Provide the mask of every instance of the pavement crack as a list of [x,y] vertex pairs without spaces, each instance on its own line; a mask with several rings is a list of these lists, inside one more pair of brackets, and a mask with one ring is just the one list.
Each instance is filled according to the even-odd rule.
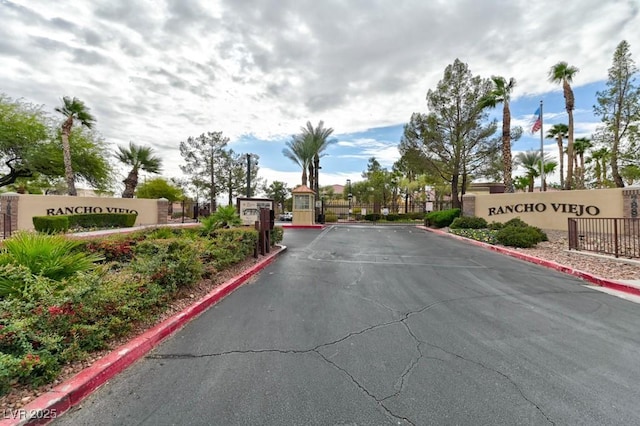
[[145,357],[147,359],[189,359],[202,358],[215,357],[229,355],[252,354],[268,353],[289,354],[306,354],[314,351],[313,349],[309,350],[292,350],[270,349],[252,349],[250,350],[235,350],[202,354],[179,353],[169,354],[152,354]]
[[555,422],[551,420],[541,407],[531,399],[527,397],[517,383],[508,375],[497,369],[488,366],[479,361],[467,358],[461,355],[451,351],[445,349],[441,347],[430,343],[426,343],[427,345],[442,351],[448,354],[464,361],[470,363],[474,364],[484,369],[492,372],[501,376],[509,382],[516,389],[523,399],[537,409],[540,413],[550,424],[555,425]]
[[408,325],[404,319],[401,322],[407,331],[409,335],[413,338],[416,343],[416,349],[418,353],[418,356],[412,359],[410,363],[403,373],[402,373],[395,386],[398,389],[395,393],[381,399],[381,402],[400,395],[404,389],[405,380],[413,370],[417,366],[419,362],[424,356],[424,354],[421,349],[421,345],[425,343],[418,339]]
[[344,374],[364,393],[369,397],[375,401],[384,411],[386,415],[396,420],[401,420],[411,425],[415,425],[415,423],[410,420],[406,417],[396,414],[383,404],[384,400],[378,398],[372,393],[353,376],[349,371],[335,363],[320,352],[318,351],[314,351],[326,362]]

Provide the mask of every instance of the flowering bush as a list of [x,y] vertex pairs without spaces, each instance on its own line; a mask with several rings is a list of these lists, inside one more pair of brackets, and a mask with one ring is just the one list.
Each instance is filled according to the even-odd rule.
[[[149,321],[168,305],[178,288],[196,283],[203,274],[203,260],[220,269],[251,256],[257,240],[257,230],[241,228],[218,229],[211,236],[201,237],[199,230],[164,230],[160,229],[86,241],[71,241],[68,253],[110,262],[67,274],[43,274],[34,274],[33,271],[51,271],[51,265],[40,265],[26,253],[16,258],[3,253],[0,265],[0,395],[9,392],[12,386],[21,383],[35,386],[55,380],[65,363],[84,359],[92,351],[107,348],[113,339],[127,334],[136,323]],[[13,281],[21,282],[20,290],[2,293],[3,283],[13,289]],[[51,252],[28,243],[29,253]],[[44,245],[51,245],[51,240],[45,238]],[[12,259],[22,259],[19,264]]]

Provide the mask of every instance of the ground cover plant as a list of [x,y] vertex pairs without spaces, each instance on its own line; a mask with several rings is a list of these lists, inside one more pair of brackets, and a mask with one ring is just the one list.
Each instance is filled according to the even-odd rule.
[[[224,228],[214,225],[205,230],[203,226],[187,229],[163,227],[98,238],[73,239],[68,236],[32,233],[19,233],[4,242],[0,252],[0,396],[9,393],[13,387],[26,385],[36,387],[54,381],[66,364],[89,358],[96,351],[107,349],[114,340],[125,337],[140,324],[151,324],[177,297],[188,297],[189,291],[200,282],[253,255],[258,236],[257,231],[244,227]],[[282,228],[275,228],[272,233],[273,244],[282,241]],[[222,223],[226,226],[234,220],[227,215]]]

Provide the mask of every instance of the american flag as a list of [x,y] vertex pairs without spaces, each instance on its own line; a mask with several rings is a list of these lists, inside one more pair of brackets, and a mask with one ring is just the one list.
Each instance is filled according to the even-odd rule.
[[540,107],[538,107],[534,114],[533,120],[535,120],[530,130],[531,134],[534,134],[541,129],[542,125],[542,118],[541,114]]

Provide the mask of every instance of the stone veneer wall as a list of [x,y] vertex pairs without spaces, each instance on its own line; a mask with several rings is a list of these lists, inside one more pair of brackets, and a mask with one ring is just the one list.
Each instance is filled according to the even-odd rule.
[[638,204],[640,200],[640,188],[625,188],[622,193],[623,195],[623,214],[625,218],[636,218],[640,217],[639,212]]

